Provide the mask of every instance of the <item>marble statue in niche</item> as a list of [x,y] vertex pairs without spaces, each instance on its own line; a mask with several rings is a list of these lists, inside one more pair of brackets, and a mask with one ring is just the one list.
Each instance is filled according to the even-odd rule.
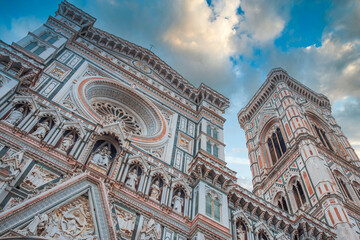
[[60,148],[62,150],[66,152],[71,148],[74,143],[74,135],[72,134],[70,134],[65,137],[64,138],[61,143]]
[[173,210],[176,212],[181,214],[182,213],[183,199],[181,197],[181,193],[179,190],[175,196],[174,196],[172,200],[173,206]]
[[98,149],[95,153],[91,161],[95,164],[100,166],[107,167],[108,167],[111,159],[111,152],[108,147],[109,146],[103,146],[103,147]]
[[137,169],[133,169],[133,171],[128,173],[128,179],[125,184],[126,186],[135,191],[136,185],[138,182],[138,180]]
[[161,192],[159,185],[159,181],[157,180],[156,179],[155,183],[152,184],[151,189],[151,193],[149,198],[155,201],[159,201],[159,197]]
[[237,240],[246,240],[246,235],[245,231],[241,229],[241,227],[237,229]]
[[98,239],[95,232],[95,228],[91,214],[90,205],[88,201],[85,197],[81,196],[72,202],[48,213],[43,213],[34,217],[34,219],[24,227],[20,227],[17,232],[25,236],[37,236],[46,238],[66,240],[74,239],[79,240],[93,240]]
[[49,130],[50,130],[49,124],[47,121],[43,123],[39,123],[37,124],[37,128],[32,134],[32,135],[40,139],[43,139]]
[[10,113],[8,117],[5,121],[13,125],[14,125],[18,124],[23,117],[24,115],[24,108],[22,107],[18,108],[20,109],[15,109]]
[[116,208],[116,216],[119,226],[122,238],[131,239],[134,229],[136,217],[136,215],[128,212],[122,209],[118,208]]

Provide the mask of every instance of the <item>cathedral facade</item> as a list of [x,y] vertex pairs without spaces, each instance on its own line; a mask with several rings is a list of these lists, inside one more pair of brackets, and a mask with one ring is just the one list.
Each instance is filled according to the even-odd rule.
[[96,19],[68,2],[63,1],[54,16],[50,16],[45,24],[12,45],[0,42],[0,239],[61,239],[192,240],[219,239],[223,240],[320,239],[360,239],[360,165],[358,157],[332,116],[330,102],[325,96],[316,93],[292,78],[283,69],[275,69],[270,72],[266,81],[249,103],[238,115],[240,126],[245,130],[253,180],[254,191],[250,192],[237,184],[236,172],[228,168],[225,161],[223,128],[225,120],[222,116],[230,104],[227,98],[202,83],[197,89],[151,51],[94,27]]

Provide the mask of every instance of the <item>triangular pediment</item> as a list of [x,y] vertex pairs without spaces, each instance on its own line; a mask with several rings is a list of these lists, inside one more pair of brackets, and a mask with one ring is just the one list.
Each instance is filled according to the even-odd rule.
[[114,238],[112,231],[109,227],[105,227],[99,228],[100,224],[103,226],[111,226],[106,216],[106,209],[103,207],[108,205],[102,197],[103,186],[90,176],[84,173],[65,181],[60,184],[5,211],[0,214],[0,234],[3,236],[16,233],[25,236],[37,236],[49,239],[110,239]]

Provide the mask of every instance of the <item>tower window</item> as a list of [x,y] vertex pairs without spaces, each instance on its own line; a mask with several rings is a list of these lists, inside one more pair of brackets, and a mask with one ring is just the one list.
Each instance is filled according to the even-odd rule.
[[41,39],[46,40],[49,36],[50,38],[50,33],[46,32],[44,32],[40,37]]
[[277,128],[275,132],[268,138],[267,143],[269,149],[272,162],[273,165],[279,160],[286,151],[287,150],[286,147],[280,128]]
[[218,138],[218,133],[216,129],[213,129],[213,138],[216,139]]
[[31,42],[24,48],[30,51],[36,47],[37,45],[37,43],[35,42]]
[[34,52],[36,55],[39,55],[44,52],[46,48],[43,46],[41,46],[37,48]]
[[52,37],[47,41],[51,44],[55,43],[58,39],[57,37]]
[[218,148],[215,144],[213,147],[213,155],[216,157],[218,157]]
[[211,153],[212,151],[211,152],[212,148],[211,143],[209,140],[207,143],[207,152]]
[[212,197],[209,192],[206,196],[206,214],[207,216],[212,218],[219,222],[221,221],[221,207],[220,200],[216,197]]
[[320,140],[322,144],[322,145],[326,147],[332,151],[334,151],[332,145],[331,146],[330,142],[327,137],[326,133],[323,129],[316,127],[318,126],[313,125],[314,130],[315,128],[316,133]]
[[295,181],[292,188],[295,201],[297,205],[298,209],[306,203],[306,198],[302,187],[299,181]]
[[211,134],[212,130],[210,125],[207,125],[207,134],[211,136]]
[[289,212],[288,208],[287,203],[284,196],[281,196],[278,200],[278,202],[277,206],[283,210],[289,213]]
[[340,188],[342,192],[346,197],[352,201],[353,201],[353,198],[351,196],[347,186],[345,183],[341,178],[342,177],[337,176],[336,178],[337,178]]

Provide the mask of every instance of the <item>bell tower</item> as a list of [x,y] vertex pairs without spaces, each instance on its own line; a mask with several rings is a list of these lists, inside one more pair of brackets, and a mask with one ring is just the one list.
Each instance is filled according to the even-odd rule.
[[313,91],[291,77],[282,69],[274,69],[269,73],[265,82],[246,106],[239,112],[238,117],[240,125],[245,131],[253,181],[253,193],[269,201],[290,214],[297,214],[305,212],[335,228],[339,239],[346,237],[352,239],[359,239],[352,224],[357,221],[360,202],[360,184],[359,158],[331,114],[331,106],[328,98]]

